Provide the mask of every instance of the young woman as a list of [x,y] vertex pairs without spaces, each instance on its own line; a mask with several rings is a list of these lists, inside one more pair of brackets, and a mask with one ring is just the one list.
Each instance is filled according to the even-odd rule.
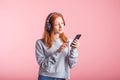
[[[63,17],[62,14],[61,14],[57,12],[52,12],[54,13],[50,13],[47,18],[45,24],[44,32],[43,37],[42,39],[38,39],[36,42],[35,52],[36,54],[36,58],[38,63],[40,67],[39,69],[39,73],[38,80],[62,80],[69,79],[70,77],[70,68],[74,67],[77,61],[78,54],[77,49],[79,47],[79,43],[77,39],[76,40],[72,40],[66,37],[63,31],[64,25],[65,27],[65,22]],[[71,44],[72,42],[72,46]]]

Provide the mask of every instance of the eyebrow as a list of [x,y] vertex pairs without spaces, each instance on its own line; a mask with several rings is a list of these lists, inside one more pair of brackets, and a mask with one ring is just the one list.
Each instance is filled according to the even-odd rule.
[[55,22],[55,24],[61,23],[65,23],[63,21],[61,22]]

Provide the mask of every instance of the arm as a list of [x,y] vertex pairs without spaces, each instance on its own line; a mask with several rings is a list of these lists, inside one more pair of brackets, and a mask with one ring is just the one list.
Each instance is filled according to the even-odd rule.
[[[78,54],[77,48],[79,47],[79,43],[78,40],[73,40],[75,41],[69,40],[70,44],[68,45],[70,46],[69,49],[68,61],[68,65],[69,63],[70,68],[74,67],[77,62]],[[73,42],[73,45],[71,47],[71,43]]]
[[55,64],[57,61],[58,60],[58,56],[57,51],[52,55],[47,58],[45,56],[44,52],[45,52],[42,46],[42,42],[38,40],[36,43],[35,48],[36,58],[38,63],[43,70],[48,72],[55,71],[52,69]]
[[77,62],[78,54],[78,53],[77,49],[74,49],[72,47],[68,56],[68,63],[71,69],[72,68],[73,68]]

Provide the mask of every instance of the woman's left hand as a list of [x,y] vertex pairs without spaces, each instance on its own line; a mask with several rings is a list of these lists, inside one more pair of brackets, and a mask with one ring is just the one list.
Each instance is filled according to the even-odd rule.
[[72,43],[72,47],[77,48],[80,46],[79,40],[77,39],[75,39]]

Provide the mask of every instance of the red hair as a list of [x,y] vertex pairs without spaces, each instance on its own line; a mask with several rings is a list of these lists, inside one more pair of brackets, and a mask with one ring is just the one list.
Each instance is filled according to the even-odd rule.
[[[52,47],[52,41],[53,41],[53,38],[51,37],[52,35],[51,35],[52,30],[50,32],[47,31],[47,29],[46,29],[46,24],[49,17],[50,17],[49,23],[51,24],[51,27],[53,29],[53,25],[56,18],[61,17],[63,21],[63,23],[65,24],[65,22],[63,17],[62,14],[59,13],[54,13],[54,14],[52,13],[48,15],[47,19],[46,18],[45,27],[44,27],[43,40],[44,40],[44,42],[50,48]],[[59,38],[61,38],[62,42],[64,43],[67,42],[67,38],[63,32],[60,34]],[[52,14],[52,16],[51,15]],[[51,17],[50,16],[51,16]]]

